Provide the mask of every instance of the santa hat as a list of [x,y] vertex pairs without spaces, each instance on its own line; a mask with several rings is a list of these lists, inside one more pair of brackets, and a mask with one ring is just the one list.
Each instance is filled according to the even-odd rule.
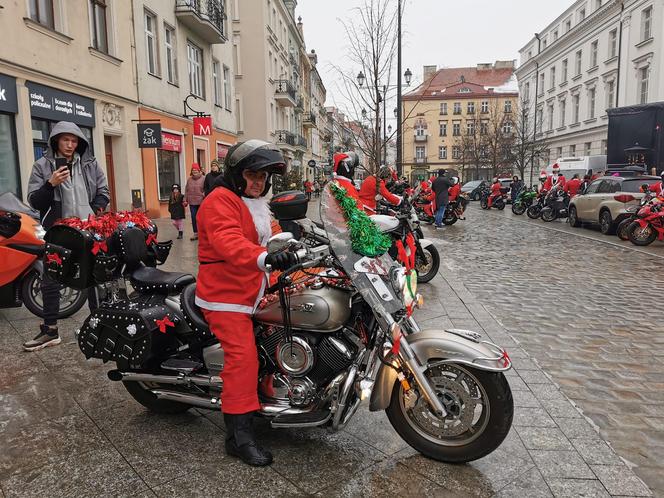
[[347,154],[343,153],[337,153],[333,155],[334,169],[334,173],[336,173],[339,165],[341,162],[349,157]]
[[559,170],[560,168],[558,164],[556,162],[552,167],[553,170],[556,171],[554,170]]

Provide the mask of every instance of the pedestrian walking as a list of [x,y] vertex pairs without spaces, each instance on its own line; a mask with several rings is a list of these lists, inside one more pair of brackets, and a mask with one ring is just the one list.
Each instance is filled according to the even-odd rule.
[[523,183],[516,174],[515,176],[514,174],[512,182],[510,184],[510,191],[511,199],[512,203],[514,203],[519,193],[523,187]]
[[[53,127],[44,156],[34,163],[28,185],[28,202],[39,211],[42,226],[47,230],[60,218],[75,217],[86,220],[89,215],[97,214],[103,211],[109,203],[110,197],[107,181],[103,171],[92,154],[87,140],[77,125],[71,122],[61,121]],[[42,277],[41,289],[43,304],[43,322],[40,326],[40,332],[34,339],[23,344],[25,351],[35,351],[61,343],[57,325],[60,302],[60,284],[44,273]],[[96,307],[96,295],[92,287],[88,292],[88,301],[91,311]]]
[[443,227],[442,223],[449,198],[449,194],[448,189],[453,186],[444,169],[439,169],[437,178],[433,182],[432,189],[435,194],[436,209],[435,220],[435,229],[442,229]]
[[317,180],[315,181],[314,182],[314,193],[315,197],[319,197],[320,195],[320,184]]
[[193,163],[191,169],[190,176],[186,183],[184,200],[185,206],[189,205],[192,222],[193,235],[190,240],[194,241],[198,239],[198,231],[196,215],[201,204],[205,196],[204,187],[205,178],[198,163]]
[[172,187],[172,191],[169,200],[169,205],[168,207],[174,227],[178,230],[178,234],[177,239],[183,239],[183,232],[185,215],[184,196],[181,192],[180,185],[175,183]]
[[205,197],[214,189],[215,182],[221,173],[219,163],[217,160],[212,160],[210,166],[210,172],[205,175],[204,188]]
[[310,202],[313,189],[313,185],[311,181],[307,180],[304,183],[304,187],[308,202],[309,200]]

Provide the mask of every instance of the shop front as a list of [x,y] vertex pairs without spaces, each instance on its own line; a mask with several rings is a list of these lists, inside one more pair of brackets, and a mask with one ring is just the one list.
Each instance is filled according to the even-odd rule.
[[18,157],[18,150],[16,132],[15,116],[18,112],[18,104],[15,78],[0,74],[0,193],[7,192],[12,192],[21,197],[21,181]]
[[157,149],[141,148],[143,171],[145,207],[150,217],[168,217],[168,201],[171,191],[171,186],[176,183],[184,190],[193,163],[198,163],[205,174],[209,172],[211,159],[217,159],[222,165],[227,151],[236,141],[235,136],[212,129],[210,136],[194,136],[193,121],[168,115],[144,108],[139,108],[139,119],[147,121],[160,122],[162,130],[162,147]]

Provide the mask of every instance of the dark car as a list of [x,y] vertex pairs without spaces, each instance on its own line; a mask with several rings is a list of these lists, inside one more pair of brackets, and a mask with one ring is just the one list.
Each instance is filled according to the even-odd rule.
[[467,193],[470,199],[476,201],[480,200],[481,194],[481,188],[484,186],[488,187],[490,183],[485,180],[475,180],[464,183],[461,188],[461,192]]

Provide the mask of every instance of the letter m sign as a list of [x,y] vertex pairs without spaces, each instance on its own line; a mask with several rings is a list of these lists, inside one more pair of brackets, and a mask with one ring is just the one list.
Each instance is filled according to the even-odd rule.
[[194,135],[201,136],[208,136],[212,134],[212,118],[208,116],[209,117],[194,117],[193,120],[194,131]]

